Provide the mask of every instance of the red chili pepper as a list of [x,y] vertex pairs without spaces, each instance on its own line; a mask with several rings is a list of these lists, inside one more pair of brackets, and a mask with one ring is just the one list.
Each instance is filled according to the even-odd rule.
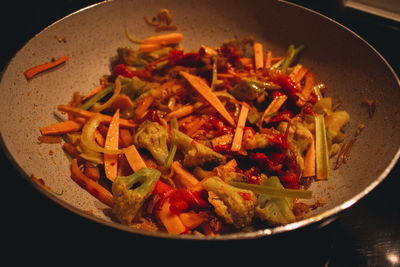
[[292,80],[289,76],[283,75],[278,75],[274,80],[274,82],[281,86],[283,92],[289,96],[292,100],[297,101],[298,98],[297,93],[301,92],[300,91],[295,81]]
[[293,172],[287,172],[281,176],[280,179],[280,180],[282,184],[285,188],[294,189],[299,189],[299,176]]
[[158,194],[156,195],[162,196],[166,194],[168,192],[173,190],[175,189],[171,186],[159,180],[156,183],[153,193],[154,194]]
[[252,199],[251,194],[246,192],[238,192],[238,193],[244,200],[248,201]]
[[160,200],[157,205],[161,207],[165,201],[165,200],[169,198],[170,204],[170,211],[175,214],[178,214],[185,211],[189,209],[198,208],[207,208],[208,206],[206,191],[193,191],[186,189],[177,189],[159,180],[156,184],[154,189],[153,194],[156,194],[160,196]]
[[209,120],[212,125],[216,131],[217,131],[216,136],[227,135],[225,134],[233,133],[233,127],[225,125],[223,121],[212,115],[210,115],[209,118]]
[[197,67],[202,64],[201,57],[199,53],[195,52],[184,53],[183,51],[179,50],[170,50],[169,55],[168,64],[173,66],[178,65],[188,67]]
[[281,164],[275,164],[268,156],[263,153],[257,152],[258,153],[254,153],[250,154],[250,159],[254,161],[262,168],[274,171],[279,170],[283,167],[282,166]]
[[227,153],[231,152],[231,146],[226,144],[224,145],[216,145],[213,149],[215,152],[220,153],[226,154]]
[[124,64],[117,64],[113,69],[111,77],[114,79],[118,76],[121,75],[128,78],[132,78],[134,75],[132,71],[127,68]]
[[113,81],[116,77],[120,75],[124,77],[131,78],[135,76],[144,78],[146,77],[150,77],[151,75],[151,70],[147,69],[141,70],[133,70],[129,69],[126,65],[122,64],[117,64],[113,69],[112,73],[110,77],[110,80]]
[[287,109],[284,110],[280,112],[276,115],[272,117],[271,116],[270,122],[275,122],[288,121],[292,119],[293,117],[293,112]]

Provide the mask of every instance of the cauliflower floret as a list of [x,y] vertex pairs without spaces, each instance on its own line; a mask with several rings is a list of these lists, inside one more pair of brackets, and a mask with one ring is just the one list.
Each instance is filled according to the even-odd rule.
[[[143,168],[131,175],[117,177],[112,186],[113,200],[113,212],[121,223],[128,225],[132,224],[144,202],[154,189],[155,185],[161,174],[158,170],[150,168]],[[139,186],[131,190],[133,186],[139,184]]]
[[251,224],[254,215],[256,202],[256,197],[252,191],[237,188],[226,183],[216,176],[208,178],[203,182],[203,187],[209,192],[209,201],[214,207],[216,213],[224,219],[226,223],[231,224],[240,229]]
[[269,141],[269,135],[262,133],[255,133],[251,130],[245,130],[243,135],[242,144],[242,148],[245,150],[250,150],[262,148],[267,147],[267,146],[272,143]]
[[350,116],[348,112],[341,110],[339,111],[335,111],[325,116],[325,125],[329,132],[333,140],[340,132],[343,127],[343,126],[347,124],[350,120]]
[[[282,198],[270,197],[266,195],[259,195],[258,200],[258,204],[256,208],[255,207],[256,214],[259,218],[266,221],[271,225],[281,225],[290,223],[296,220],[295,216],[292,210],[293,206],[293,199],[289,198]],[[267,186],[274,187],[278,189],[282,189],[284,188],[280,182],[278,177],[272,176],[264,181],[263,184]]]
[[[312,144],[313,136],[307,126],[302,120],[301,118],[297,117],[291,121],[288,139],[291,146],[291,150],[294,154],[298,166],[302,169],[304,168],[304,156],[310,145]],[[283,122],[279,124],[278,129],[283,133],[285,132],[288,124],[287,122]]]
[[194,140],[188,136],[178,130],[174,130],[174,133],[177,138],[177,143],[184,149],[185,155],[183,162],[184,167],[193,167],[200,166],[205,167],[209,169],[222,164],[226,163],[226,157],[221,154],[216,152],[209,147]]
[[152,155],[159,165],[163,165],[168,157],[169,152],[167,144],[167,137],[168,135],[166,131],[159,123],[146,120],[139,127],[134,137],[134,142],[136,146],[147,149]]

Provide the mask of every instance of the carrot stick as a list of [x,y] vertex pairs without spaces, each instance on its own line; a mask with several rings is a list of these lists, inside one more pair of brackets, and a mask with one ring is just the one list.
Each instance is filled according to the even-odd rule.
[[97,87],[93,89],[88,93],[84,96],[82,98],[82,102],[90,98],[95,95],[103,89],[104,89],[104,85],[102,84]]
[[271,68],[272,64],[272,51],[270,50],[268,50],[266,54],[264,66],[264,68],[268,69]]
[[128,162],[130,166],[135,172],[143,168],[147,168],[147,166],[134,145],[132,145],[130,146],[123,151],[125,151],[124,153]]
[[[112,150],[115,150],[119,148],[119,110],[118,108],[116,112],[115,112],[111,122],[110,123],[109,129],[106,137],[105,142],[104,148]],[[116,154],[109,154],[105,153],[104,156],[104,166],[105,174],[108,179],[113,182],[116,178],[117,177],[118,161],[118,155]]]
[[306,153],[304,161],[303,177],[310,177],[315,176],[315,166],[316,162],[315,145],[314,139],[313,137],[310,145]]
[[196,123],[191,123],[190,126],[185,125],[185,128],[187,128],[187,135],[191,137],[193,135],[207,122],[202,118],[199,118],[199,120],[196,120]]
[[[88,119],[100,113],[96,112],[93,112],[78,108],[65,105],[60,105],[56,108],[58,108],[58,110],[66,112],[71,113],[74,115],[83,117]],[[136,126],[137,125],[128,120],[124,119],[120,119],[120,127],[125,128],[132,128]],[[109,124],[111,123],[112,117],[107,115],[101,114],[103,119],[102,123]]]
[[253,47],[254,58],[255,66],[255,70],[262,69],[264,66],[263,50],[263,46],[262,44],[258,42],[254,42]]
[[156,215],[157,215],[160,221],[164,226],[169,234],[172,234],[177,235],[182,233],[186,231],[186,228],[182,222],[177,214],[171,213],[170,208],[170,203],[169,198],[164,201],[164,202],[160,209],[156,211]]
[[[281,96],[274,98],[264,112],[263,116],[262,117],[265,122],[268,123],[271,118],[270,114],[277,112],[284,103],[286,101],[287,97],[286,95],[281,95]],[[262,120],[259,121],[262,122]]]
[[83,125],[73,120],[68,120],[66,121],[59,122],[52,124],[40,128],[41,135],[56,135],[68,133],[77,131],[81,129]]
[[236,128],[236,124],[234,120],[225,108],[217,96],[213,93],[211,89],[202,79],[198,77],[183,71],[179,71],[180,75],[184,77],[192,86],[195,90],[207,100],[211,106],[213,106],[222,117],[230,124]]
[[137,118],[143,118],[147,111],[154,101],[155,99],[160,97],[163,91],[169,88],[175,84],[175,80],[169,80],[157,88],[148,95],[144,97],[142,101],[138,104],[138,106],[135,111],[135,114]]
[[77,160],[78,159],[74,158],[71,163],[71,178],[82,187],[105,204],[111,207],[113,206],[112,196],[111,192],[106,189],[102,186],[85,175],[80,171]]
[[191,188],[196,185],[199,181],[191,174],[183,168],[181,164],[178,161],[174,161],[171,166],[171,168],[174,172],[175,173],[174,180],[180,187],[185,188]]
[[240,151],[241,149],[243,133],[243,129],[245,126],[249,110],[249,107],[247,103],[243,102],[242,105],[242,107],[240,112],[239,117],[232,144],[231,149],[233,151]]
[[141,45],[140,43],[139,50],[141,52],[152,52],[157,50],[161,48],[161,44],[159,43],[142,43]]
[[84,174],[91,179],[95,181],[99,180],[100,178],[100,173],[98,167],[94,165],[89,161],[86,160],[85,163],[84,170]]
[[65,62],[69,59],[68,56],[63,56],[53,61],[49,62],[39,65],[33,67],[25,71],[24,74],[27,80],[29,80],[35,76],[36,75],[40,73],[55,67]]
[[174,117],[179,118],[184,117],[194,112],[195,108],[196,110],[195,106],[191,105],[187,105],[171,112],[165,116],[165,119],[168,121],[172,119]]
[[127,147],[133,144],[133,138],[131,133],[129,129],[120,129],[119,137],[120,137],[121,144],[123,147]]
[[154,36],[149,37],[143,40],[142,44],[157,44],[161,45],[176,44],[180,43],[183,39],[183,34],[179,33],[168,33],[170,34],[166,34]]
[[290,72],[289,77],[293,80],[295,80],[296,77],[299,72],[303,67],[301,64],[296,64],[292,71]]
[[311,93],[313,92],[315,77],[311,72],[308,72],[305,76],[305,83],[303,88],[300,93],[299,98],[296,104],[299,106],[303,106],[310,97]]
[[308,71],[308,69],[303,66],[297,73],[298,74],[294,75],[293,79],[296,83],[300,83],[300,82]]
[[202,216],[197,213],[196,213],[192,211],[188,211],[190,212],[185,212],[181,213],[178,215],[181,221],[186,228],[191,229],[195,228],[201,224],[206,220],[205,216]]
[[64,143],[62,147],[65,152],[70,156],[72,157],[70,158],[76,158],[78,157],[80,153],[77,148],[73,144],[69,143],[65,142],[67,143]]
[[102,134],[97,128],[94,133],[94,137],[98,145],[101,145],[99,146],[104,147],[105,143],[105,139]]

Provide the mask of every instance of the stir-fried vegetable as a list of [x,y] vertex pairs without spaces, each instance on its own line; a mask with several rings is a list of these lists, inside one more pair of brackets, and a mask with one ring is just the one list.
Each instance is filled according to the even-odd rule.
[[58,110],[67,113],[68,118],[64,121],[41,127],[42,139],[63,137],[65,143],[61,145],[71,161],[71,178],[112,209],[115,219],[130,226],[176,234],[214,235],[240,231],[244,228],[260,228],[290,223],[297,220],[296,205],[308,206],[300,201],[312,199],[312,187],[303,181],[328,179],[329,173],[329,157],[334,154],[345,135],[343,129],[350,119],[346,111],[333,109],[332,98],[325,97],[326,87],[310,69],[296,62],[303,46],[290,45],[285,55],[275,55],[271,50],[265,51],[262,44],[251,39],[226,41],[219,47],[202,46],[196,51],[184,52],[178,44],[184,39],[181,33],[172,33],[148,37],[140,40],[127,33],[137,48],[119,48],[113,61],[111,73],[103,77],[99,86],[91,90],[82,97],[76,92],[69,105],[58,105]]

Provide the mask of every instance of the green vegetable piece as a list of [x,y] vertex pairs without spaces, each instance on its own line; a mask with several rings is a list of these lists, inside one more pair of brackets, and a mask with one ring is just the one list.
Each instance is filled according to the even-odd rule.
[[106,87],[79,106],[79,108],[86,110],[90,109],[92,106],[98,102],[107,95],[113,92],[115,87],[114,85],[111,85]]
[[254,100],[270,86],[270,84],[256,80],[250,79],[242,79],[241,81],[230,90],[230,93],[238,99],[244,101],[250,101]]
[[327,134],[325,126],[325,122],[324,115],[320,114],[315,116],[315,120],[316,148],[316,179],[320,180],[323,179],[328,179],[329,175],[329,152],[327,138]]
[[226,163],[226,157],[221,154],[216,152],[209,147],[194,140],[188,136],[176,129],[172,130],[177,138],[177,144],[183,148],[185,155],[183,162],[184,167],[192,167],[201,166],[207,169],[210,169],[217,166]]
[[[272,225],[281,225],[291,223],[296,220],[292,210],[293,206],[293,200],[290,198],[275,197],[271,197],[266,195],[260,195],[258,198],[258,204],[256,207],[256,215],[261,219],[266,221]],[[274,176],[264,181],[263,186],[279,189],[284,189],[280,182],[278,177]]]
[[133,221],[137,215],[145,200],[147,199],[154,189],[155,185],[161,174],[161,172],[152,168],[143,168],[131,175],[127,176],[121,176],[117,177],[112,186],[113,200],[113,211],[121,223],[128,225],[132,224]]
[[240,182],[232,181],[229,184],[236,187],[245,189],[253,191],[254,193],[267,195],[271,197],[278,197],[299,198],[308,199],[312,198],[312,191],[308,190],[293,189],[289,189],[281,188],[275,185],[276,186],[260,185]]
[[175,117],[171,119],[171,140],[170,151],[166,160],[164,166],[169,169],[171,166],[174,158],[177,151],[177,138],[175,132],[172,130],[178,130],[178,123],[176,117]]
[[159,123],[146,120],[138,127],[137,131],[134,136],[134,142],[137,147],[144,148],[149,151],[158,164],[163,165],[166,161],[168,157],[169,153],[167,142],[167,136],[168,136],[166,131]]

